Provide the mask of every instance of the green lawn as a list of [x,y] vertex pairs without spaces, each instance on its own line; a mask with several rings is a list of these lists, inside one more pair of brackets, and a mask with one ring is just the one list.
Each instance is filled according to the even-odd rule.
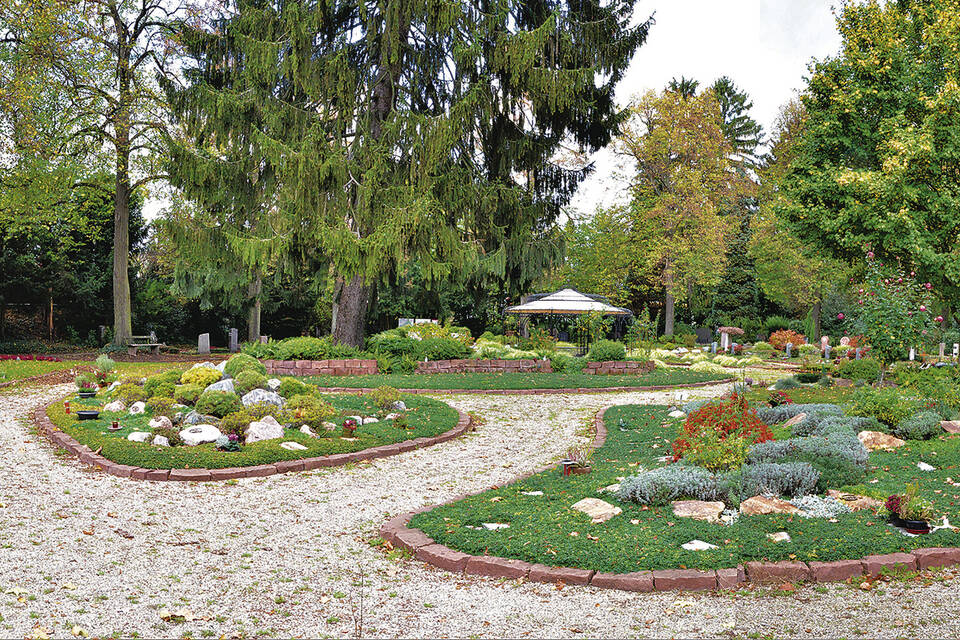
[[[244,446],[237,452],[218,451],[213,443],[196,446],[160,447],[128,441],[126,436],[133,431],[149,431],[150,414],[102,413],[99,420],[78,421],[73,413],[66,415],[62,403],[52,404],[47,413],[53,422],[72,437],[95,450],[102,447],[101,455],[115,462],[145,468],[165,469],[178,468],[219,468],[248,466],[356,451],[416,438],[436,436],[455,427],[459,417],[457,411],[444,403],[426,398],[404,396],[411,430],[397,429],[390,420],[361,426],[356,430],[356,440],[342,439],[339,432],[319,438],[310,437],[294,429],[287,429],[283,440],[264,441]],[[339,424],[345,415],[373,415],[376,411],[371,401],[356,395],[333,395],[324,397],[342,413],[332,421]],[[71,396],[71,412],[87,406],[100,407],[104,401],[96,399],[82,400]],[[308,448],[302,451],[289,451],[278,446],[282,441],[296,441]],[[107,431],[107,427],[116,418],[123,428],[116,432]]]
[[[0,364],[0,383],[8,382],[58,371],[66,371],[81,366],[94,366],[94,361],[66,360],[59,362],[2,360]],[[184,368],[188,367],[190,363],[136,363],[116,362],[116,371],[122,376],[139,377],[149,375],[165,369],[179,367]]]
[[678,368],[668,368],[641,375],[599,375],[552,373],[501,373],[427,374],[386,374],[355,376],[315,376],[304,379],[322,387],[374,388],[386,385],[403,389],[486,389],[535,389],[636,387],[674,385],[717,380],[736,376],[732,370],[728,376],[699,372]]
[[[563,477],[557,468],[413,517],[411,524],[444,545],[470,554],[487,554],[545,564],[615,572],[670,568],[723,568],[754,560],[834,560],[934,546],[960,546],[960,532],[940,531],[933,535],[908,538],[869,511],[840,515],[837,522],[794,516],[743,516],[733,525],[725,526],[675,517],[669,507],[647,507],[618,501],[615,494],[597,490],[618,482],[618,478],[635,474],[640,469],[660,465],[656,458],[668,454],[679,423],[666,421],[666,408],[632,405],[612,408],[605,416],[609,435],[604,446],[592,455],[593,474]],[[960,482],[960,438],[910,443],[896,452],[871,454],[871,468],[862,485],[849,488],[879,498],[902,491],[906,482],[919,480],[922,494],[933,501],[938,513],[960,523],[960,488],[947,483],[948,476]],[[587,516],[569,508],[584,497],[598,497],[622,508],[623,513],[602,524],[592,524]],[[683,550],[680,545],[694,539],[716,544],[719,549],[697,552]],[[773,543],[764,534],[787,530],[793,542]],[[938,471],[920,472],[915,465],[922,458],[938,467]],[[508,523],[511,527],[492,531],[481,528],[482,523]],[[542,497],[523,494],[542,490]]]

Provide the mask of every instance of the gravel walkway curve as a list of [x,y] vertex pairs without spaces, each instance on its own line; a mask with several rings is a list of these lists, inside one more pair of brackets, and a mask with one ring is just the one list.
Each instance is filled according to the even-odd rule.
[[[782,636],[955,637],[960,635],[960,603],[951,571],[926,584],[895,582],[867,592],[851,586],[802,587],[797,593],[774,596],[766,589],[734,594],[641,594],[457,576],[376,549],[368,543],[388,517],[507,481],[561,457],[593,412],[607,404],[667,402],[673,393],[630,393],[565,396],[442,396],[445,400],[486,420],[477,432],[444,444],[354,466],[213,484],[135,482],[98,473],[71,459],[59,459],[48,442],[32,434],[25,417],[33,407],[67,393],[69,387],[17,388],[0,396],[0,567],[0,637],[70,637],[81,629],[92,636],[189,637],[354,637],[549,637]],[[162,620],[163,608],[190,614],[193,620]],[[718,394],[722,387],[690,391],[692,398]]]

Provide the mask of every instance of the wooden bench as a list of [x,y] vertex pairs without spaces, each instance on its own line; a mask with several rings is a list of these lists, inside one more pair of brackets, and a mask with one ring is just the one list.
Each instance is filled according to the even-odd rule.
[[155,332],[151,331],[149,335],[137,336],[131,336],[131,341],[128,345],[128,356],[137,356],[139,349],[150,349],[151,355],[160,355],[160,346],[166,346],[158,342]]

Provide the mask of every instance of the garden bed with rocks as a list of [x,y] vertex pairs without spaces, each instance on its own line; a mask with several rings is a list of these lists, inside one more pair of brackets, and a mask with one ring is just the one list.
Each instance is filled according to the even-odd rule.
[[222,364],[200,363],[185,371],[171,370],[133,382],[115,382],[93,393],[97,385],[81,375],[76,379],[79,391],[36,412],[37,426],[62,447],[116,475],[148,479],[224,479],[322,467],[395,454],[451,439],[469,429],[469,417],[437,400],[405,396],[394,389],[383,388],[362,394],[321,395],[316,388],[293,378],[267,379],[256,359],[240,355]]
[[[853,425],[838,407],[818,412],[814,405],[762,414],[775,438],[756,445],[758,455],[746,462],[726,488],[697,471],[672,480],[664,469],[689,467],[688,462],[674,463],[674,444],[684,433],[685,416],[668,408],[635,405],[609,408],[597,422],[596,450],[590,455],[591,474],[564,476],[557,465],[504,486],[389,521],[382,531],[383,537],[413,551],[419,559],[453,571],[639,590],[733,588],[742,581],[779,582],[840,580],[887,570],[912,570],[960,563],[960,533],[949,521],[960,521],[960,440],[945,432],[928,440],[908,440],[893,450],[857,451],[859,432],[851,437],[843,430]],[[890,523],[884,504],[911,483],[929,505],[932,533],[913,536]],[[768,465],[788,465],[779,474]],[[847,453],[819,456],[830,449]]]

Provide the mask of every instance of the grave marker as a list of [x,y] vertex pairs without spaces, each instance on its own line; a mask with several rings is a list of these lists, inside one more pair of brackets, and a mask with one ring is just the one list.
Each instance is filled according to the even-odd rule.
[[199,335],[198,340],[198,353],[203,354],[210,354],[210,333],[204,333]]
[[942,358],[941,359],[945,357],[945,350],[946,346],[945,343],[940,343],[939,346],[939,358]]
[[238,330],[235,328],[230,328],[229,333],[229,351],[232,353],[236,353],[238,350]]
[[824,350],[825,358],[826,362],[830,360],[830,354],[832,349],[830,345],[826,344]]
[[916,353],[914,347],[911,347],[909,353],[909,360],[914,362]]
[[788,342],[785,347],[786,351],[786,358],[790,358],[792,354],[793,343],[792,342]]
[[711,345],[711,351],[713,355],[717,355],[717,350],[718,344],[714,341]]

